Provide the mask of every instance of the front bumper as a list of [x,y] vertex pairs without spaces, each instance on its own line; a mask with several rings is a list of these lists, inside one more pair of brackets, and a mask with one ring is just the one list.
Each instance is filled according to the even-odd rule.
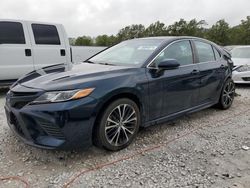
[[97,103],[97,100],[91,97],[87,97],[79,100],[57,103],[42,104],[36,105],[31,105],[27,104],[23,106],[17,105],[13,105],[11,102],[11,97],[7,93],[5,108],[6,115],[8,123],[11,129],[27,144],[43,148],[52,149],[73,149],[86,148],[92,145],[92,131],[95,119],[95,111]]
[[250,84],[250,71],[240,72],[239,73],[236,69],[234,72],[233,70],[233,73],[232,77],[235,83],[244,84]]

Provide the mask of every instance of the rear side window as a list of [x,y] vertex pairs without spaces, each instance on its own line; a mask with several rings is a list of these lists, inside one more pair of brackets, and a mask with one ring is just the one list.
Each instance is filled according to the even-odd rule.
[[32,24],[32,29],[34,34],[35,42],[36,44],[47,45],[60,45],[60,40],[57,29],[54,25],[35,24],[34,24]]
[[200,64],[201,62],[205,62],[214,61],[215,59],[214,53],[211,45],[210,44],[198,41],[194,41],[197,51]]
[[0,44],[25,44],[25,40],[23,28],[22,24],[17,22],[0,22]]
[[221,55],[216,48],[213,47],[214,52],[216,60],[219,60],[221,57]]

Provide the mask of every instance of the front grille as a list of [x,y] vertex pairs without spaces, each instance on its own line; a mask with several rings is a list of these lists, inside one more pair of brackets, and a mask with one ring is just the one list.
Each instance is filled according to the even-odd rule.
[[241,78],[245,81],[250,81],[250,77],[243,77]]
[[38,93],[36,92],[20,92],[10,91],[10,95],[13,97],[27,96],[30,96],[35,95]]
[[22,108],[31,102],[35,99],[40,95],[38,92],[21,92],[9,91],[8,96],[9,94],[8,99],[9,97],[10,106],[16,108],[16,109],[20,109]]
[[61,139],[65,139],[65,138],[60,129],[57,125],[52,124],[48,122],[39,122],[40,125],[47,134],[56,138]]

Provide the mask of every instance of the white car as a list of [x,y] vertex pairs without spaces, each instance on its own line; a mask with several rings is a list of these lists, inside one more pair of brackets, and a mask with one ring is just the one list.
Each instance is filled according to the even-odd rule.
[[62,24],[58,24],[18,20],[0,19],[0,86],[9,85],[23,75],[32,71],[37,70],[43,67],[61,64],[70,65],[73,63],[77,63],[85,60],[104,49],[106,47],[71,47],[65,30]]
[[235,83],[245,84],[246,83],[250,84],[250,46],[239,46],[241,47],[236,47],[231,51],[232,59],[234,63],[233,75],[233,79]]

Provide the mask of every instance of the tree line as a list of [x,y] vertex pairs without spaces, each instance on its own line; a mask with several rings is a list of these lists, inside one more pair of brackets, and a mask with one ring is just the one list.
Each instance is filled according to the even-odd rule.
[[82,46],[110,46],[118,43],[125,40],[136,38],[158,36],[193,36],[205,38],[223,46],[228,45],[250,45],[250,16],[247,16],[246,19],[242,20],[240,24],[232,27],[223,19],[220,20],[210,27],[207,27],[207,24],[205,20],[199,20],[193,19],[189,21],[182,19],[168,26],[163,23],[159,21],[151,24],[147,27],[141,24],[134,24],[123,28],[115,35],[100,35],[95,38],[88,36],[82,36],[75,38],[77,39],[71,38],[69,42],[73,45]]

